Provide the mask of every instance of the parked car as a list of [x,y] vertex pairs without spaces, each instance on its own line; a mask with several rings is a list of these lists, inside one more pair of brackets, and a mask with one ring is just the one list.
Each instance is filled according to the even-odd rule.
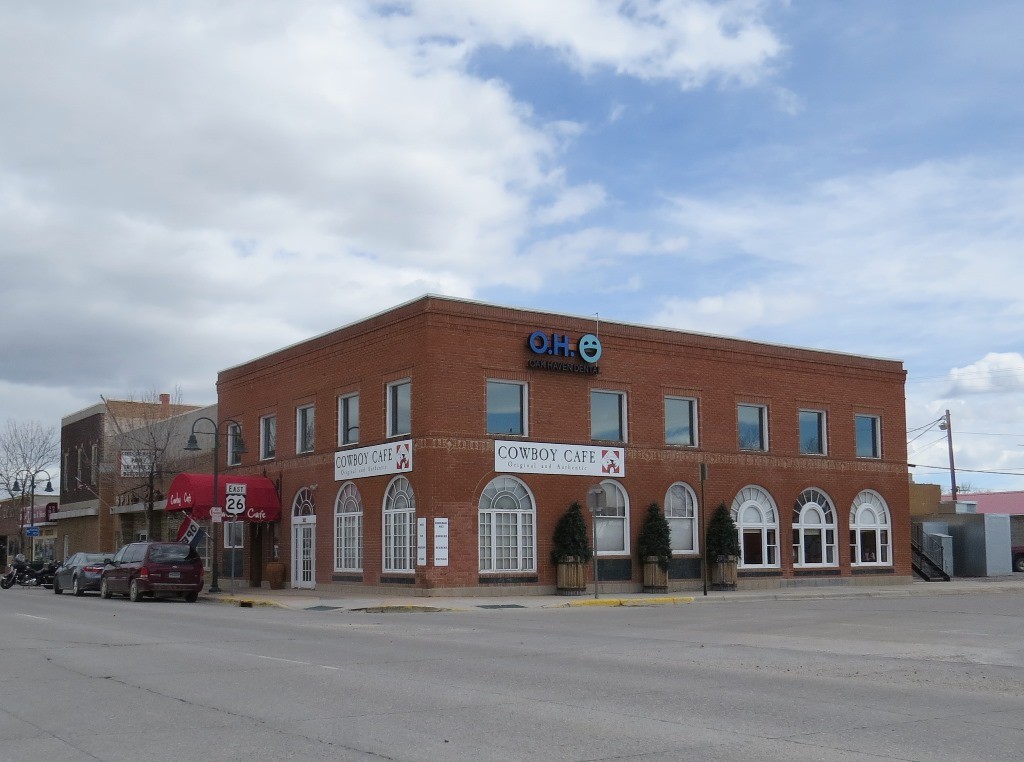
[[81,596],[86,591],[98,591],[100,588],[102,571],[113,554],[109,553],[78,552],[66,559],[56,571],[53,584],[54,593],[59,594],[69,589],[77,596]]
[[101,577],[100,589],[101,597],[110,598],[113,593],[124,594],[134,602],[146,597],[164,594],[176,594],[191,602],[196,601],[203,586],[203,564],[196,551],[186,544],[173,542],[137,542],[122,547],[104,568]]
[[1013,566],[1014,571],[1019,572],[1024,572],[1024,546],[1013,546],[1011,550]]

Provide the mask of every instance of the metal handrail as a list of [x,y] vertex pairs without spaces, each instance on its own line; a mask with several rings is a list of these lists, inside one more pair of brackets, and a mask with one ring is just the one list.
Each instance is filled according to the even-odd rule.
[[922,554],[938,568],[945,571],[944,556],[944,548],[942,542],[938,537],[924,532],[922,525],[916,524],[912,526],[912,538],[919,548]]

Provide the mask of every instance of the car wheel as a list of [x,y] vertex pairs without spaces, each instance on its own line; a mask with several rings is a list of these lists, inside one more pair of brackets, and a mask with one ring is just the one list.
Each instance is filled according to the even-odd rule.
[[1014,562],[1014,567],[1015,571],[1020,572],[1024,572],[1024,554],[1016,558]]
[[129,600],[133,602],[138,602],[143,598],[143,594],[139,587],[138,579],[133,579],[130,583],[128,595]]
[[72,590],[74,595],[80,597],[83,595],[84,591],[81,587],[78,576],[77,575],[73,577],[72,584]]
[[111,599],[111,592],[109,588],[108,580],[105,577],[101,579],[100,595],[102,599]]
[[55,576],[53,580],[52,588],[54,593],[58,595],[62,594],[62,589],[60,586],[58,578]]
[[187,602],[196,602],[198,598],[198,592],[194,591],[192,592],[188,592],[183,595],[184,600]]

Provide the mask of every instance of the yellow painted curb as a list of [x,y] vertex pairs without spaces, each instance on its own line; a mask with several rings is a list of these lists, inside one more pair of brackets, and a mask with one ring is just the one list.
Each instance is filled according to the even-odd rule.
[[627,606],[670,605],[688,603],[693,603],[695,599],[691,596],[668,596],[662,597],[641,599],[631,598],[616,598],[592,599],[573,601],[562,604],[567,607],[606,606]]

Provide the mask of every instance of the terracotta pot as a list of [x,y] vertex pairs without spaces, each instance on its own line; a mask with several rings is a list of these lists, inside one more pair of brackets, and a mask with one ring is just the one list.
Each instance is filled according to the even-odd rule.
[[276,590],[283,589],[285,585],[286,569],[286,565],[281,561],[274,561],[266,563],[265,572],[270,588]]

